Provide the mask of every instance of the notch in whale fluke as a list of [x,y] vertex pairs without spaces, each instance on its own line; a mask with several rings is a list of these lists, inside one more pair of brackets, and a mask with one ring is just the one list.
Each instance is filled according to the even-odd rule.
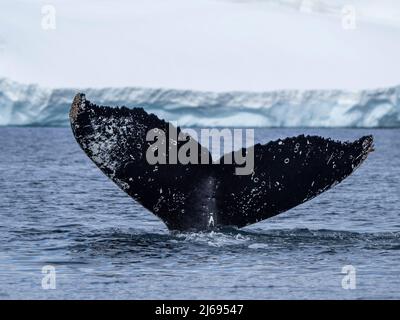
[[[70,118],[72,130],[77,141],[89,158],[111,179],[125,192],[157,216],[172,230],[205,230],[216,227],[231,226],[242,227],[279,214],[315,197],[340,182],[358,168],[373,149],[373,136],[365,136],[353,142],[341,142],[316,136],[299,136],[252,146],[250,151],[254,152],[254,169],[251,175],[235,175],[236,164],[173,164],[151,165],[146,161],[146,151],[152,143],[146,140],[146,134],[151,130],[160,129],[167,133],[170,124],[154,115],[146,112],[141,108],[112,107],[98,106],[87,100],[84,94],[79,93],[75,97],[70,110]],[[198,148],[198,156],[212,157],[207,150],[195,141]]]

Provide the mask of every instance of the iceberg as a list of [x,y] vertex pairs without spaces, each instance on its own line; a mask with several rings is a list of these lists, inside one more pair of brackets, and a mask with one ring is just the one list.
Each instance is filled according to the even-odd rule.
[[4,78],[0,80],[0,126],[69,126],[68,112],[74,96],[78,92],[83,92],[95,104],[114,106],[143,107],[146,111],[166,120],[175,122],[182,127],[370,127],[382,127],[387,128],[400,127],[400,86],[371,90],[348,91],[344,90],[285,90],[265,92],[210,92],[170,89],[157,89],[134,87],[112,88],[46,88],[31,84],[23,84]]

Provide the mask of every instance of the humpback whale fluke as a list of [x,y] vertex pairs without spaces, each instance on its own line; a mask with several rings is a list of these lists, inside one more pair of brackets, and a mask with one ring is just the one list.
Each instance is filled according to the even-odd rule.
[[[230,156],[234,156],[235,152],[254,152],[254,169],[250,175],[235,175],[236,164],[150,164],[146,158],[146,152],[153,143],[145,139],[149,130],[162,130],[167,133],[170,124],[154,115],[146,113],[142,108],[114,108],[96,105],[85,99],[85,95],[79,93],[75,97],[70,110],[71,127],[78,143],[92,161],[125,192],[157,216],[172,230],[204,230],[216,227],[227,226],[242,227],[279,214],[311,199],[335,185],[351,174],[366,158],[373,149],[373,136],[365,136],[353,142],[341,142],[316,136],[306,136],[302,135],[271,142],[263,145],[257,144],[245,150],[234,151]],[[212,158],[209,151],[196,142],[191,136],[186,137],[198,147],[198,157]],[[178,146],[185,142],[177,141]],[[179,135],[181,128],[176,128]],[[163,144],[170,137],[166,136]]]

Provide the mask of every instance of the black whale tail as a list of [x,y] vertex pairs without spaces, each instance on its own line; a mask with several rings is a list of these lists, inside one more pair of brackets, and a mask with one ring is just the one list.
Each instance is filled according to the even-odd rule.
[[[299,136],[271,142],[263,145],[257,144],[246,150],[240,150],[235,152],[252,152],[254,156],[254,169],[250,175],[235,175],[236,164],[222,164],[227,156],[236,159],[233,154],[224,156],[220,164],[150,164],[146,158],[146,152],[153,142],[147,141],[146,136],[150,130],[162,130],[169,133],[170,124],[139,108],[113,108],[94,105],[87,100],[83,94],[76,94],[70,112],[71,127],[78,143],[92,161],[125,192],[165,222],[170,230],[203,230],[224,226],[242,227],[276,215],[309,200],[340,182],[358,168],[373,149],[373,136],[365,136],[353,142],[340,142],[316,136]],[[186,141],[174,141],[179,147],[189,140],[197,146],[199,160],[202,156],[211,159],[211,154],[191,137],[187,135]],[[169,145],[170,136],[166,135],[160,143]],[[176,128],[177,133],[181,133],[180,128]]]

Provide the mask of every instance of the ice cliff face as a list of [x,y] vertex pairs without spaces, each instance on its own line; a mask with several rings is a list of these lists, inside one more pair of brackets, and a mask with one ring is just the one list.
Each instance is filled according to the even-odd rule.
[[113,106],[142,107],[148,112],[170,121],[177,121],[179,126],[220,127],[232,126],[247,127],[400,127],[400,86],[382,89],[358,91],[341,91],[337,90],[250,92],[202,92],[198,91],[136,88],[104,88],[100,89],[80,88],[47,89],[34,85],[20,84],[7,79],[0,79],[0,125],[69,126],[68,113],[74,95],[78,92],[86,93],[87,98],[97,104]]

